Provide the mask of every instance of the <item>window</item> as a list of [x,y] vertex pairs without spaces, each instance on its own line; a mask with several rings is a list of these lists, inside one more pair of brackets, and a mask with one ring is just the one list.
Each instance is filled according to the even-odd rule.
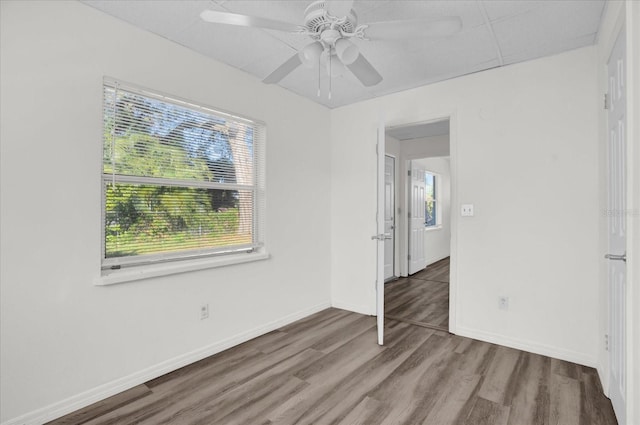
[[252,252],[261,248],[264,215],[263,152],[265,140],[265,127],[260,123],[105,78],[103,112],[103,154],[102,177],[103,245],[102,268],[106,270],[169,261]]
[[437,208],[436,175],[426,172],[425,175],[425,227],[432,227],[437,225]]

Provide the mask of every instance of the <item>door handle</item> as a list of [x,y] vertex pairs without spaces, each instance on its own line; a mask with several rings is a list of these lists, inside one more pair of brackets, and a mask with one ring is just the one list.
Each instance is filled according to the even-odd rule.
[[383,241],[386,239],[392,239],[392,235],[390,233],[387,233],[383,234],[374,235],[370,238],[373,240]]
[[607,254],[605,256],[606,259],[613,260],[621,261],[626,262],[626,251],[625,253],[621,255]]

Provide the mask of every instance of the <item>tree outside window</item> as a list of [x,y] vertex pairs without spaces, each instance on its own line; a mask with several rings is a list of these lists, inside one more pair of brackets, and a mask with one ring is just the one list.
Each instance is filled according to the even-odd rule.
[[425,175],[425,184],[426,188],[425,195],[425,227],[432,227],[437,225],[437,204],[436,181],[436,175],[426,172]]
[[257,216],[261,211],[257,204],[256,143],[262,142],[263,127],[259,124],[153,93],[144,92],[109,81],[104,85],[103,204],[103,268],[118,268],[122,265],[138,264],[148,260],[173,260],[177,258],[251,251],[260,245],[256,232]]

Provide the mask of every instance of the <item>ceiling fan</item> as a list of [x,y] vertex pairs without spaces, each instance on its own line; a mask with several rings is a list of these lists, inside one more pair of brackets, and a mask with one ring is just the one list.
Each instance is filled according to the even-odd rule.
[[319,0],[311,3],[304,12],[304,25],[298,25],[265,18],[210,10],[203,11],[199,16],[206,22],[283,31],[303,34],[309,37],[312,41],[270,74],[263,81],[268,84],[277,83],[301,65],[313,68],[317,63],[320,69],[324,63],[327,68],[329,77],[341,72],[345,67],[365,86],[373,86],[381,82],[383,78],[350,40],[354,38],[362,40],[394,40],[449,36],[461,30],[462,26],[461,20],[458,16],[435,19],[419,19],[369,23],[359,25],[357,15],[353,8],[354,0]]

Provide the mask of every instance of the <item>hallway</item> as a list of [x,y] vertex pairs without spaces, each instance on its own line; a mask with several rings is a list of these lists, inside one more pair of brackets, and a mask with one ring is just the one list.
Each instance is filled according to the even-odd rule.
[[401,278],[385,285],[385,318],[397,320],[422,326],[448,331],[449,307],[449,269],[450,259],[447,257],[406,278]]

